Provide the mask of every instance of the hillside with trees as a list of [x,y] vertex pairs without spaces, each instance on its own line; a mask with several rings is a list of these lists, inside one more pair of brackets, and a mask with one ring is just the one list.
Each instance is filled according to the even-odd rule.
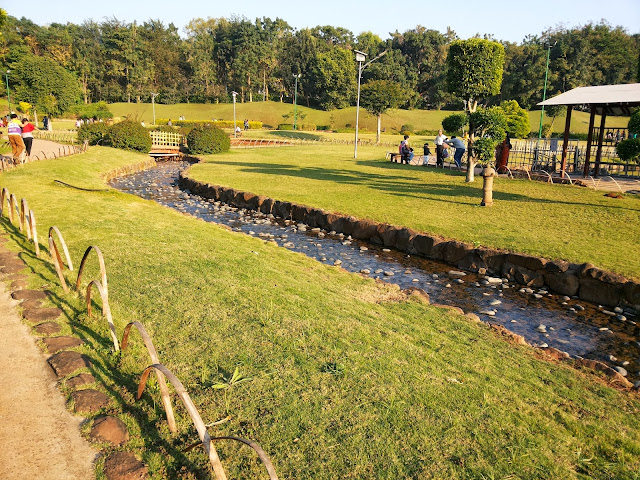
[[[9,86],[18,98],[35,104],[39,111],[55,115],[68,108],[69,103],[116,102],[150,102],[152,93],[157,93],[156,102],[166,104],[231,102],[231,91],[239,91],[238,102],[251,102],[267,100],[291,102],[294,92],[294,75],[301,74],[298,84],[298,104],[329,109],[355,105],[357,69],[352,50],[365,51],[371,59],[387,49],[386,54],[363,72],[362,85],[376,81],[392,82],[402,93],[400,108],[462,109],[464,101],[447,91],[447,57],[450,45],[459,39],[454,31],[439,32],[419,26],[383,39],[369,32],[356,35],[343,27],[323,26],[297,30],[282,19],[211,18],[191,20],[182,37],[176,26],[156,20],[128,23],[112,18],[100,22],[86,21],[80,25],[69,23],[40,26],[27,19],[8,16],[0,30],[0,60],[3,69],[10,69]],[[524,108],[532,108],[541,98],[546,57],[544,42],[551,41],[548,94],[552,95],[578,86],[637,82],[639,71],[640,34],[632,34],[604,22],[571,28],[560,27],[527,37],[519,44],[504,42],[505,58],[501,91],[496,95],[478,99],[481,105],[498,105],[504,100],[516,100]],[[50,75],[65,78],[65,82],[48,80]],[[32,75],[34,68],[41,69],[39,78]]]

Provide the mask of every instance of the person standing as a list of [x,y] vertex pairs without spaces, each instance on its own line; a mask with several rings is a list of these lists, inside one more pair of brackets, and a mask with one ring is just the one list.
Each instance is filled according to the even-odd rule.
[[30,156],[33,140],[33,136],[32,132],[37,129],[33,124],[29,122],[27,118],[22,118],[22,138],[26,149],[26,153],[27,157]]
[[446,140],[445,143],[455,148],[454,159],[456,165],[460,170],[461,166],[461,160],[466,150],[464,142],[460,139],[453,135],[450,140]]
[[444,168],[444,161],[443,152],[444,148],[443,144],[448,140],[447,136],[443,134],[443,129],[439,129],[437,137],[436,135],[434,142],[436,146],[436,167],[440,167]]
[[14,164],[18,164],[25,149],[25,145],[22,138],[22,129],[20,124],[17,119],[17,114],[13,113],[10,116],[10,121],[8,125],[8,138],[12,148],[12,152]]

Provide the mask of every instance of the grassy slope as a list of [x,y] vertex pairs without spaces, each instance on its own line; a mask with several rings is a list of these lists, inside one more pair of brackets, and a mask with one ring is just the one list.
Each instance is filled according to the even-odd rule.
[[482,194],[482,178],[471,184],[466,184],[462,173],[391,164],[383,159],[384,149],[373,147],[360,147],[358,160],[353,159],[353,147],[324,145],[273,149],[237,150],[225,155],[207,157],[208,163],[193,166],[190,175],[210,183],[232,186],[238,189],[399,225],[473,243],[578,262],[591,262],[601,267],[640,279],[640,259],[627,253],[637,250],[637,240],[640,236],[640,199],[635,195],[620,200],[604,197],[603,193],[584,188],[558,185],[552,186],[540,182],[500,179],[494,182],[494,206],[488,210],[478,207]]
[[[2,184],[19,197],[26,197],[37,218],[42,238],[46,227],[55,224],[63,231],[76,265],[86,245],[98,245],[105,255],[109,277],[109,297],[118,333],[129,320],[141,320],[150,330],[162,361],[183,381],[208,424],[229,414],[232,420],[210,430],[216,434],[233,434],[258,439],[273,459],[281,478],[313,479],[360,478],[565,478],[634,479],[640,466],[640,403],[636,396],[615,391],[566,366],[537,360],[531,349],[511,346],[462,316],[405,298],[393,286],[384,286],[265,243],[176,213],[152,202],[114,192],[87,192],[56,186],[54,179],[89,188],[104,188],[97,174],[127,163],[140,161],[145,157],[94,146],[86,155],[30,164],[2,176]],[[156,478],[174,477],[183,465],[195,472],[207,470],[202,451],[180,451],[197,438],[182,407],[177,407],[181,431],[174,437],[167,432],[154,384],[141,402],[132,401],[136,380],[148,360],[135,333],[133,350],[127,349],[121,361],[111,354],[105,321],[85,316],[83,302],[74,294],[62,294],[49,263],[26,256],[34,272],[31,286],[52,288],[55,301],[71,318],[68,328],[92,345],[93,373],[106,382],[106,390],[124,410],[132,440],[125,448],[141,453]],[[232,478],[251,478],[258,470],[250,453],[219,445]],[[389,171],[377,172],[376,187],[382,192],[399,181],[407,184],[406,200],[419,210],[415,187],[406,173],[388,183]],[[250,380],[226,392],[209,388],[238,367]],[[354,176],[347,166],[330,176],[339,184],[373,180],[371,172]],[[13,227],[2,221],[14,240],[30,251]],[[326,372],[332,364],[338,365],[339,376]],[[242,158],[232,154],[224,160],[233,164]],[[84,278],[97,278],[94,265]]]
[[[183,114],[187,120],[209,120],[213,118],[229,120],[233,120],[233,104],[184,104],[166,105],[156,104],[156,118],[171,118],[175,120]],[[396,109],[382,116],[382,128],[388,131],[397,130],[404,124],[410,124],[418,131],[423,129],[436,130],[441,127],[442,118],[454,112],[449,111],[405,110]],[[273,102],[254,102],[250,103],[236,103],[236,119],[241,123],[243,119],[257,120],[274,127],[281,123],[293,123],[292,117],[288,120],[283,119],[282,115],[293,111],[293,104]],[[355,107],[327,112],[298,105],[298,113],[302,112],[308,115],[303,119],[297,119],[301,123],[310,123],[318,125],[329,125],[333,123],[334,128],[342,128],[348,124],[355,126]],[[116,117],[128,115],[151,124],[153,119],[152,104],[116,103],[108,106]],[[573,112],[572,117],[571,130],[578,133],[586,133],[588,128],[589,114],[584,112]],[[376,131],[376,119],[361,108],[360,127],[372,131]],[[606,126],[615,127],[627,127],[628,117],[608,117]],[[540,111],[529,112],[531,130],[538,130]],[[553,130],[559,132],[564,131],[564,117],[555,120]],[[596,117],[596,124],[599,125],[599,117]],[[550,123],[551,119],[546,119],[544,123]]]

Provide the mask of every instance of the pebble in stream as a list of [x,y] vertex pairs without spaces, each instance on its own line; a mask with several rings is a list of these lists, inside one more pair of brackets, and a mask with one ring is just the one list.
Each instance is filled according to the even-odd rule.
[[640,344],[634,335],[636,331],[636,313],[619,308],[612,311],[565,296],[551,294],[545,289],[534,289],[510,283],[506,279],[453,270],[447,265],[364,243],[340,233],[323,231],[287,220],[276,219],[273,215],[236,208],[210,199],[205,199],[181,190],[176,183],[179,172],[188,166],[188,162],[166,162],[153,169],[113,180],[112,186],[122,191],[134,194],[210,222],[226,225],[230,228],[309,256],[323,263],[338,266],[352,272],[397,284],[402,288],[419,287],[427,293],[433,303],[457,306],[468,312],[480,313],[493,323],[498,323],[523,336],[532,344],[542,347],[553,346],[574,356],[596,359],[624,370],[630,378],[640,378]]

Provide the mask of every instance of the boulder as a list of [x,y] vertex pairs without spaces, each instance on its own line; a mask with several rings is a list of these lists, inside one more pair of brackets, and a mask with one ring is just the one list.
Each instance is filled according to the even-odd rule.
[[401,228],[397,230],[395,243],[394,247],[400,251],[404,252],[408,252],[410,249],[410,245],[417,233],[417,232],[411,229],[407,228]]
[[535,271],[544,269],[548,260],[541,258],[529,255],[514,253],[508,253],[506,256],[506,261],[514,265],[519,267],[523,267],[529,270]]
[[387,224],[378,224],[376,230],[376,234],[380,239],[383,246],[388,247],[395,246],[397,235],[398,230],[395,226]]
[[[361,240],[369,240],[376,236],[377,236],[378,226],[377,224],[369,220],[357,220],[353,225],[351,234],[353,238]],[[346,232],[343,233],[347,234]]]
[[432,253],[434,246],[436,246],[442,241],[437,237],[421,233],[414,236],[412,243],[411,241],[410,249],[408,253],[415,254],[422,256],[426,258],[433,258]]
[[560,271],[551,272],[547,271],[544,275],[544,282],[554,291],[562,295],[573,296],[577,294],[580,286],[580,282],[577,276],[567,271],[562,272]]
[[624,285],[620,284],[611,284],[595,279],[584,276],[579,279],[580,283],[580,287],[577,295],[582,299],[595,303],[606,305],[618,305],[622,297]]

